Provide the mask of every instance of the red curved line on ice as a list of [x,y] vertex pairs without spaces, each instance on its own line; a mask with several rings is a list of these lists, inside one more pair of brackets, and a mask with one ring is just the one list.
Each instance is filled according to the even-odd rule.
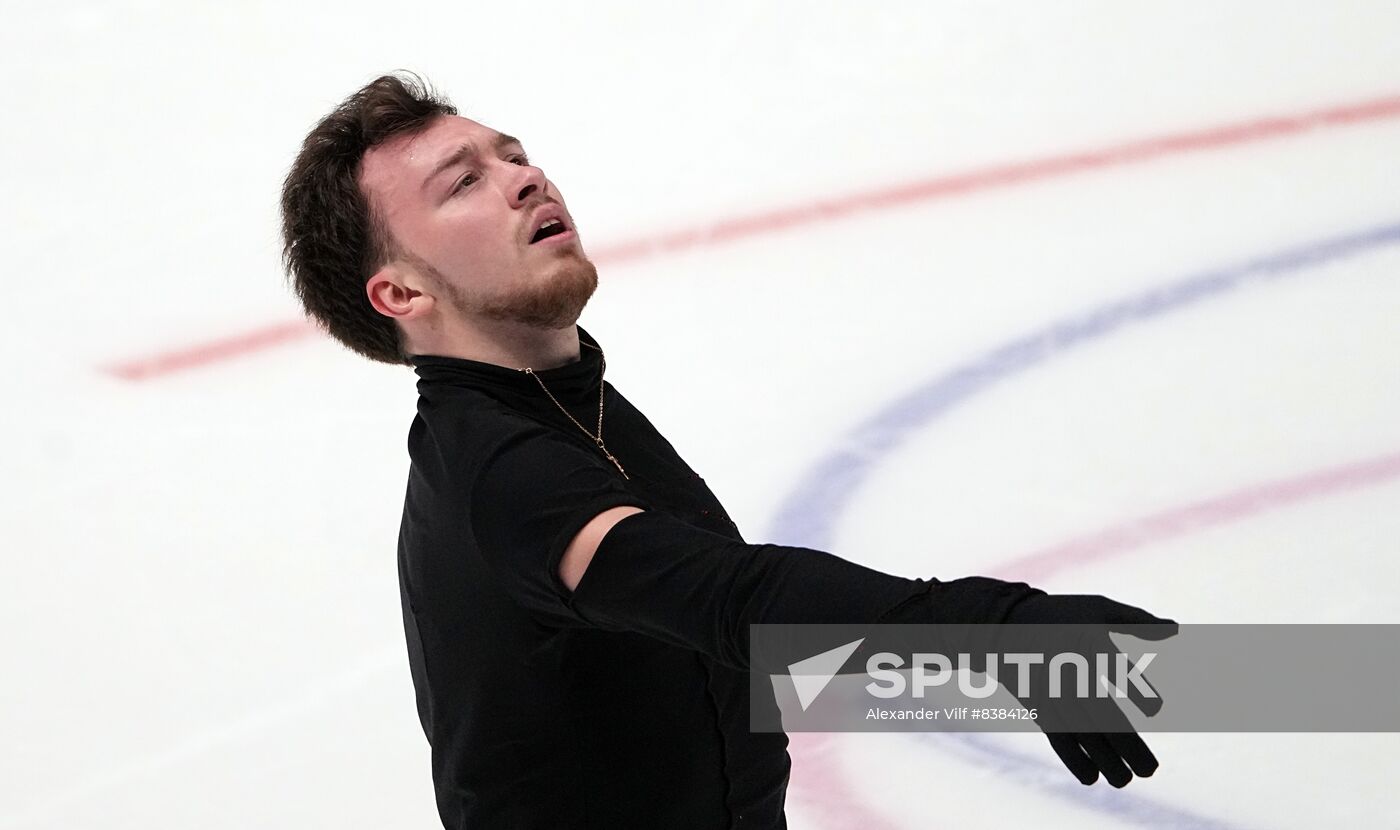
[[[1388,96],[1372,100],[1131,141],[1109,147],[1004,164],[750,214],[682,230],[648,234],[601,248],[590,258],[598,265],[635,261],[837,219],[862,212],[972,194],[991,189],[1104,168],[1286,136],[1317,129],[1338,127],[1400,116],[1400,96]],[[289,320],[199,344],[180,347],[102,367],[103,372],[127,380],[138,381],[216,363],[299,339],[319,330],[303,320]]]

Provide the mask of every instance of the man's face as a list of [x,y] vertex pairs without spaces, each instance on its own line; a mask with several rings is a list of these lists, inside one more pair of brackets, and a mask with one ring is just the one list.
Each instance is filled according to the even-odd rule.
[[[361,186],[387,225],[400,253],[395,262],[407,275],[417,275],[418,290],[435,298],[437,310],[446,313],[445,305],[466,319],[502,320],[555,329],[573,325],[597,285],[596,269],[583,252],[575,226],[559,193],[538,167],[531,166],[520,142],[467,118],[439,117],[418,135],[398,137],[366,152],[361,169]],[[532,243],[543,218],[556,216],[566,231]],[[372,299],[375,295],[376,275],[369,284]]]

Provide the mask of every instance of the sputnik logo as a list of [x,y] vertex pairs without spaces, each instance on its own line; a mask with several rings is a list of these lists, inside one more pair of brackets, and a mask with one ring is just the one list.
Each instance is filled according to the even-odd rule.
[[827,686],[849,657],[866,639],[862,638],[789,665],[788,669],[802,710],[806,711],[810,705]]

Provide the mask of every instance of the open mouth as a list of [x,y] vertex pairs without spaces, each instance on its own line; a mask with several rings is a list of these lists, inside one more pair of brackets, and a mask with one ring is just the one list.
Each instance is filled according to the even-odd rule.
[[530,244],[534,244],[548,238],[560,235],[569,232],[567,227],[560,219],[550,219],[543,223],[530,240]]

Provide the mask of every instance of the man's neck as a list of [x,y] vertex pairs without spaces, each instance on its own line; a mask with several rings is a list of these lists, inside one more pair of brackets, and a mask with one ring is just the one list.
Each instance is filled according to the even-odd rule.
[[540,370],[554,368],[578,361],[581,357],[577,325],[569,325],[561,329],[545,329],[513,323],[492,321],[445,332],[433,343],[425,343],[416,353],[454,357],[492,364],[514,369],[529,368]]

